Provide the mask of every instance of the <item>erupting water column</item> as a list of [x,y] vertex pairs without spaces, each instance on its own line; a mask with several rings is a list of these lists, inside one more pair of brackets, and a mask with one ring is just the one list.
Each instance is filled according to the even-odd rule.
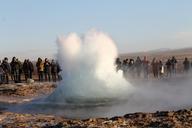
[[105,33],[92,30],[87,33],[82,37],[80,37],[76,34],[72,33],[65,37],[59,37],[57,40],[58,49],[58,53],[57,57],[62,69],[62,74],[63,80],[59,83],[57,88],[53,94],[48,97],[49,101],[62,103],[67,101],[74,102],[79,101],[77,102],[84,101],[95,101],[109,99],[116,99],[126,97],[132,91],[132,87],[123,77],[121,72],[116,72],[114,63],[116,58],[118,54],[116,47],[112,39],[107,35]]

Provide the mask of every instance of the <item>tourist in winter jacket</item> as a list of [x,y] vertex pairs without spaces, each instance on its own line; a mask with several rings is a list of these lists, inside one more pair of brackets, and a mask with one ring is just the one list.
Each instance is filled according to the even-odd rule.
[[57,63],[53,60],[52,59],[51,66],[51,72],[53,81],[56,82],[57,80],[57,78],[58,74],[57,76],[58,71],[58,67]]
[[171,61],[171,73],[175,75],[176,73],[176,67],[177,61],[175,57],[174,55],[170,61]]
[[183,61],[184,71],[185,73],[189,73],[188,72],[190,68],[190,63],[188,59],[189,58],[185,58],[184,63]]
[[32,62],[28,59],[27,61],[29,66],[29,78],[32,79],[34,78],[32,78],[34,70],[34,66]]
[[51,79],[51,64],[47,58],[46,57],[44,64],[44,71],[45,77],[45,81],[48,81],[48,79],[50,83]]
[[43,79],[44,69],[44,64],[41,58],[38,58],[38,60],[36,64],[37,69],[39,78],[39,82],[40,80],[42,83]]
[[11,64],[10,62],[11,70],[11,74],[15,83],[21,82],[21,62],[17,59],[15,58],[17,57],[13,57],[12,60]]
[[142,63],[143,70],[144,78],[148,78],[149,72],[149,61],[148,61],[146,56],[145,56],[142,62]]
[[9,75],[11,72],[11,68],[9,62],[8,64],[8,59],[9,58],[5,57],[2,63],[2,67],[4,71],[5,83],[8,84],[9,82]]
[[4,71],[0,60],[0,83],[1,85],[4,81]]
[[138,78],[139,77],[140,77],[142,69],[142,62],[140,58],[141,57],[137,57],[136,61],[135,62],[135,66]]
[[152,65],[152,71],[155,78],[158,78],[159,72],[159,62],[155,59],[157,58],[153,58],[151,65]]

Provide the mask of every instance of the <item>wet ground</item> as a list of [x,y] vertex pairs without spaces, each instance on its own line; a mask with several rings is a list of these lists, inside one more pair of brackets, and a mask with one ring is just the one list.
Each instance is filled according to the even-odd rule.
[[[9,107],[8,111],[20,113],[41,114],[47,114],[59,116],[63,116],[67,118],[80,119],[90,118],[107,117],[121,116],[126,113],[145,112],[166,111],[170,111],[177,110],[185,108],[186,109],[191,108],[192,104],[191,98],[192,96],[191,89],[192,91],[191,80],[189,76],[183,77],[180,76],[172,78],[166,78],[158,80],[154,79],[146,80],[144,79],[140,80],[136,80],[132,79],[131,84],[136,88],[132,93],[128,93],[123,99],[104,99],[106,98],[100,99],[96,99],[92,100],[88,99],[84,100],[78,98],[76,99],[69,99],[65,102],[59,102],[51,101],[47,98],[48,94],[53,91],[47,91],[47,94],[42,95],[33,97],[29,97],[28,99],[22,99],[23,104],[19,104]],[[25,102],[28,101],[33,100],[30,102]],[[47,89],[42,89],[45,90]]]
[[[0,90],[0,112],[1,110],[0,119],[0,123],[5,127],[21,127],[23,124],[23,127],[74,127],[78,126],[87,127],[156,127],[192,127],[192,113],[190,109],[192,105],[191,98],[192,94],[190,93],[192,89],[190,76],[180,76],[172,78],[164,78],[160,80],[150,79],[152,80],[130,80],[130,83],[137,88],[137,93],[130,94],[128,99],[124,100],[120,100],[114,99],[114,101],[110,99],[102,99],[102,102],[90,103],[83,102],[82,104],[74,104],[73,102],[67,103],[57,103],[47,102],[46,98],[49,94],[53,92],[56,86],[54,83],[36,83],[32,85],[21,84],[5,85],[1,85]],[[130,114],[123,117],[124,114],[129,113],[134,113],[136,112],[140,112],[142,113]],[[160,112],[158,116],[157,110],[160,111],[167,111],[165,112]],[[115,116],[119,117],[113,118]]]
[[91,118],[82,120],[76,119],[67,119],[61,116],[46,115],[38,114],[19,114],[7,112],[0,112],[0,127],[7,128],[191,128],[192,126],[192,110],[188,109],[188,110],[185,109],[173,112],[163,111],[164,112],[147,113],[141,113],[127,114],[123,116],[119,117],[107,118]]

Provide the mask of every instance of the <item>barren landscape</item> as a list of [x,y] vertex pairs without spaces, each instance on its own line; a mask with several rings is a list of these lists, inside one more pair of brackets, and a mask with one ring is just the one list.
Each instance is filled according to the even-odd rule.
[[[119,128],[117,127],[124,128],[147,128],[151,127],[156,128],[192,128],[192,109],[185,109],[174,111],[159,111],[152,113],[147,113],[137,112],[139,113],[126,114],[122,116],[106,118],[105,117],[101,118],[78,119],[69,119],[62,116],[49,115],[41,114],[36,114],[18,113],[10,112],[8,111],[5,104],[3,108],[3,103],[9,103],[9,105],[21,104],[25,102],[29,102],[35,99],[39,95],[46,95],[52,92],[55,87],[55,85],[45,84],[41,84],[39,89],[39,85],[35,85],[31,86],[27,85],[23,86],[19,86],[19,89],[15,89],[17,85],[12,85],[11,89],[8,89],[7,85],[2,85],[1,90],[0,99],[1,97],[0,120],[0,126],[3,128],[32,128],[30,127],[39,128],[62,128],[66,127],[71,128]],[[14,92],[13,90],[14,87]]]
[[[158,111],[158,110],[148,113],[143,112],[129,113],[130,114],[125,113],[121,116],[109,117],[103,117],[83,119],[70,119],[60,115],[40,114],[18,113],[8,109],[18,104],[21,104],[33,101],[43,96],[47,96],[52,93],[57,86],[57,83],[52,83],[44,82],[42,83],[36,82],[30,85],[25,83],[17,84],[12,84],[6,85],[4,84],[0,86],[0,123],[2,128],[29,128],[33,127],[40,128],[63,128],[61,127],[78,128],[119,128],[117,127],[124,128],[155,128],[192,128],[192,109],[190,109],[192,106],[180,107],[171,111]],[[155,54],[145,54],[152,57],[161,58],[165,60],[169,57],[174,55],[182,62],[183,58],[188,56],[191,60],[192,54],[192,50],[175,50],[177,51],[166,52]],[[133,54],[129,55],[123,56],[125,58],[129,58],[134,57],[142,54]],[[172,80],[176,80],[183,79],[180,74],[176,79],[172,77]],[[133,79],[133,84],[138,84],[139,82]],[[155,83],[157,83],[161,80],[155,80]],[[157,85],[161,87],[160,82]],[[187,77],[191,80],[190,76]]]

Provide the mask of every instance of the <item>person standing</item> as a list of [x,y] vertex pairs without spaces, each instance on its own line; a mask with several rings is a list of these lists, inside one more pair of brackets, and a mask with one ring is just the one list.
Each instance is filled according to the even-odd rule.
[[29,66],[27,60],[24,60],[23,66],[23,70],[25,78],[26,83],[29,77]]
[[148,61],[146,56],[144,56],[144,58],[142,62],[143,71],[144,77],[144,78],[148,79],[149,71],[149,61]]
[[50,83],[51,79],[51,65],[48,59],[46,57],[44,64],[44,71],[45,77],[45,81],[48,81],[48,79]]
[[29,78],[32,79],[33,79],[33,75],[34,69],[33,63],[28,59],[27,61],[29,66]]
[[16,81],[16,76],[15,78],[16,70],[16,66],[15,68],[16,61],[16,57],[13,57],[11,63],[10,62],[11,70],[11,77],[13,81]]
[[172,64],[170,59],[168,59],[166,63],[167,76],[168,78],[170,76],[171,78],[171,66]]
[[60,66],[58,61],[56,62],[57,68],[57,76],[59,81],[63,80],[62,79],[62,77],[60,73],[62,70]]
[[135,64],[134,59],[130,59],[128,65],[128,67],[129,75],[130,73],[133,78],[135,75],[134,68],[135,70]]
[[192,61],[191,63],[191,70],[192,68]]
[[128,59],[124,59],[126,60],[123,60],[122,69],[124,78],[127,78],[128,72]]
[[163,78],[164,74],[164,66],[162,61],[160,59],[159,64],[159,74],[160,78]]
[[22,64],[20,60],[17,58],[16,60],[18,73],[17,75],[18,79],[17,77],[17,82],[20,83],[21,81],[22,68]]
[[0,60],[0,83],[1,85],[4,81],[4,77],[3,79],[4,73],[4,71]]
[[21,82],[21,73],[22,69],[21,68],[21,62],[17,59],[15,58],[17,57],[13,57],[12,60],[11,64],[10,62],[11,70],[11,74],[15,83],[17,83]]
[[42,82],[43,80],[44,66],[44,64],[41,58],[38,58],[38,60],[36,64],[37,69],[39,78],[39,81]]
[[190,67],[190,63],[187,57],[186,57],[183,63],[184,68],[184,72],[187,73],[189,72]]
[[8,64],[8,59],[9,58],[5,57],[2,63],[2,67],[4,71],[4,73],[5,81],[3,81],[7,84],[9,84],[9,75],[11,72],[11,68],[9,62]]
[[137,73],[137,77],[140,77],[141,75],[142,66],[142,62],[139,56],[138,56],[135,62],[136,71]]
[[176,73],[177,60],[176,59],[174,55],[171,60],[171,71],[174,76]]
[[119,70],[121,70],[121,64],[122,64],[120,60],[120,58],[117,58],[115,62],[116,68],[117,73]]
[[58,71],[56,62],[53,60],[52,59],[51,65],[51,69],[52,79],[55,83],[57,80],[57,73]]
[[154,78],[158,78],[159,66],[159,64],[157,60],[155,59],[157,58],[153,58],[153,60],[151,64],[152,66],[152,70],[154,77]]

